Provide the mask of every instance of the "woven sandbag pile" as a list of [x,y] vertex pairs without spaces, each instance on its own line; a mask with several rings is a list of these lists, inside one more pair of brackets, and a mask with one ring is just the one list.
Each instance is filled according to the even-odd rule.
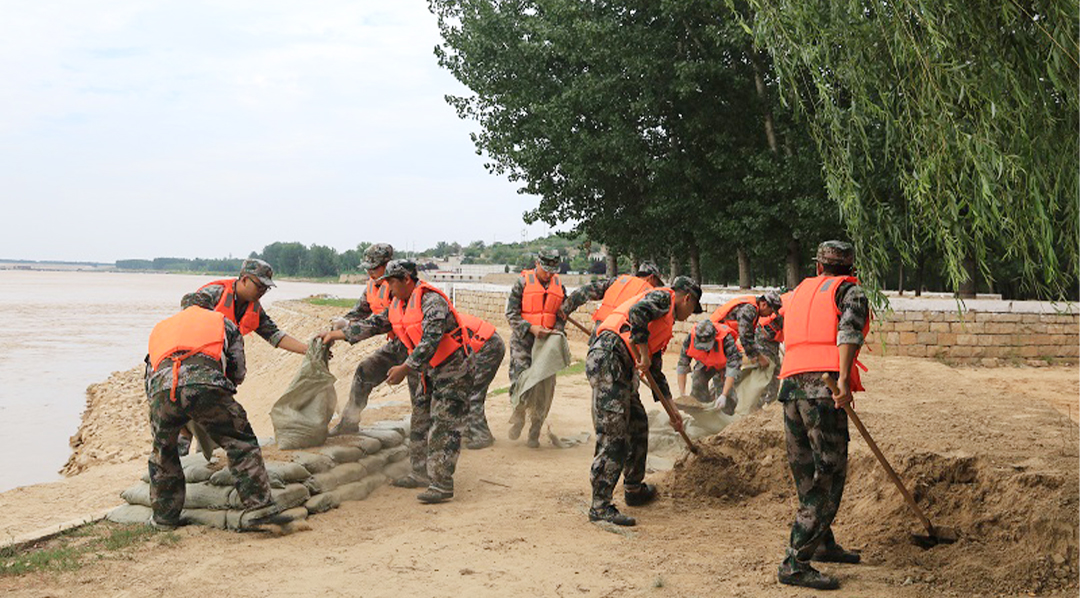
[[[380,422],[355,434],[336,437],[327,445],[303,450],[285,451],[271,445],[264,447],[264,457],[276,510],[295,521],[335,508],[347,501],[363,500],[374,490],[390,481],[407,476],[410,471],[406,441],[408,430],[407,422]],[[209,462],[200,454],[193,453],[181,459],[186,482],[184,508],[181,515],[182,523],[234,530],[248,529],[250,520],[268,514],[266,510],[245,512],[234,487],[234,478],[225,463],[224,452],[219,448]],[[149,475],[145,474],[140,482],[122,492],[121,497],[126,503],[110,512],[107,519],[119,523],[146,523],[151,519]]]

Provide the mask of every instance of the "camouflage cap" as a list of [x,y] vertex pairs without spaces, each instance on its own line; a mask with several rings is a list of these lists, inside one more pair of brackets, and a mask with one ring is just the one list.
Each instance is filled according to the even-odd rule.
[[697,323],[694,328],[694,348],[701,351],[710,351],[714,348],[716,339],[717,331],[715,326],[711,320],[706,319]]
[[386,269],[383,275],[379,280],[386,280],[392,278],[404,278],[408,277],[415,280],[418,279],[418,271],[416,263],[411,260],[405,259],[391,260],[386,266]]
[[192,292],[184,295],[180,302],[181,309],[185,309],[192,306],[195,306],[211,310],[214,309],[214,305],[211,300],[210,296],[206,293]]
[[759,298],[763,300],[775,311],[779,311],[783,306],[781,297],[776,291],[769,291]]
[[361,267],[366,270],[374,269],[386,264],[393,258],[394,250],[390,244],[382,243],[377,243],[370,246],[365,250],[364,257]]
[[702,313],[703,310],[701,304],[702,291],[698,283],[689,277],[680,275],[674,278],[670,284],[670,288],[675,291],[690,293],[696,298],[696,305],[693,313]]
[[276,286],[272,279],[273,275],[273,269],[268,263],[260,259],[255,259],[251,258],[244,261],[241,268],[240,276],[248,275],[254,277],[264,285],[268,287],[274,287]]
[[663,280],[660,270],[656,264],[650,261],[642,261],[639,265],[635,275],[644,278],[651,275],[656,277],[662,286]]
[[543,248],[537,253],[536,260],[539,265],[545,270],[549,272],[555,272],[559,267],[561,260],[559,253],[557,250],[550,248]]
[[818,247],[815,261],[823,264],[840,265],[852,265],[854,256],[854,247],[849,243],[837,240],[823,241]]

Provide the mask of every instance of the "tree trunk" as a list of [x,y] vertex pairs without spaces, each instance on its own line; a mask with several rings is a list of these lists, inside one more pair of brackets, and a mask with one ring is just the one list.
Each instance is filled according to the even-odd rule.
[[917,264],[915,287],[915,297],[921,297],[924,286],[925,263],[926,261],[924,254],[920,253]]
[[700,251],[695,239],[689,235],[687,243],[687,248],[689,256],[690,266],[690,275],[694,280],[700,284],[703,282],[702,279],[700,257]]
[[738,265],[739,269],[739,285],[740,289],[747,289],[751,288],[751,276],[749,259],[745,249],[741,247],[737,250]]
[[964,258],[964,267],[967,277],[961,282],[959,290],[959,297],[966,299],[975,299],[977,291],[977,265],[974,256],[970,255]]
[[675,253],[673,251],[669,256],[669,281],[673,279],[680,274],[681,266],[680,262]]
[[640,265],[642,261],[636,256],[631,256],[631,269],[630,274],[636,274],[639,270]]
[[617,268],[618,256],[613,252],[608,252],[606,259],[607,272],[606,273],[608,277],[613,277],[617,275]]
[[766,89],[762,72],[763,71],[758,54],[752,47],[748,52],[753,70],[754,74],[755,86],[758,98],[761,103],[766,137],[769,148],[775,155],[778,151],[778,145],[775,133],[773,119],[766,94]]
[[898,295],[903,297],[904,289],[904,263],[902,257],[899,262],[898,283]]
[[789,290],[794,288],[800,283],[800,243],[795,237],[791,237],[788,242],[786,260],[786,286]]

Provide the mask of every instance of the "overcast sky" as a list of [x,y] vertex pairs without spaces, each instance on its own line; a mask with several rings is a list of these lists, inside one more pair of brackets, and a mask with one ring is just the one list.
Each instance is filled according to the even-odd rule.
[[318,243],[344,251],[363,241],[387,241],[399,248],[423,249],[440,241],[517,241],[547,234],[546,226],[525,227],[521,214],[538,203],[504,179],[487,173],[468,136],[477,124],[460,120],[442,96],[467,91],[434,60],[433,48],[441,39],[424,0],[383,0],[158,2],[122,0],[5,3],[0,24],[0,115],[0,259],[107,261],[127,258],[244,256],[274,241]]

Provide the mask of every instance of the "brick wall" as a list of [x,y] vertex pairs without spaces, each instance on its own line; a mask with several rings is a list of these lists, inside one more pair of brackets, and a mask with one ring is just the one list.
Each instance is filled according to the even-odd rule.
[[[1047,363],[1076,363],[1080,354],[1080,313],[1061,313],[1063,306],[1039,302],[1012,302],[985,300],[968,301],[964,313],[958,312],[958,304],[950,299],[893,299],[892,306],[895,311],[876,315],[868,340],[875,354],[938,358],[946,361],[990,366],[1016,364],[1043,365]],[[488,320],[502,328],[506,328],[505,309],[509,289],[498,285],[459,285],[453,292],[456,305],[462,310]],[[703,304],[706,315],[725,302],[736,293],[705,293]],[[591,315],[598,305],[591,301],[572,315],[580,323],[591,329]],[[676,323],[676,342],[681,342],[683,336],[703,314],[688,322]],[[572,326],[567,326],[568,335],[578,340],[586,340],[585,335]]]

